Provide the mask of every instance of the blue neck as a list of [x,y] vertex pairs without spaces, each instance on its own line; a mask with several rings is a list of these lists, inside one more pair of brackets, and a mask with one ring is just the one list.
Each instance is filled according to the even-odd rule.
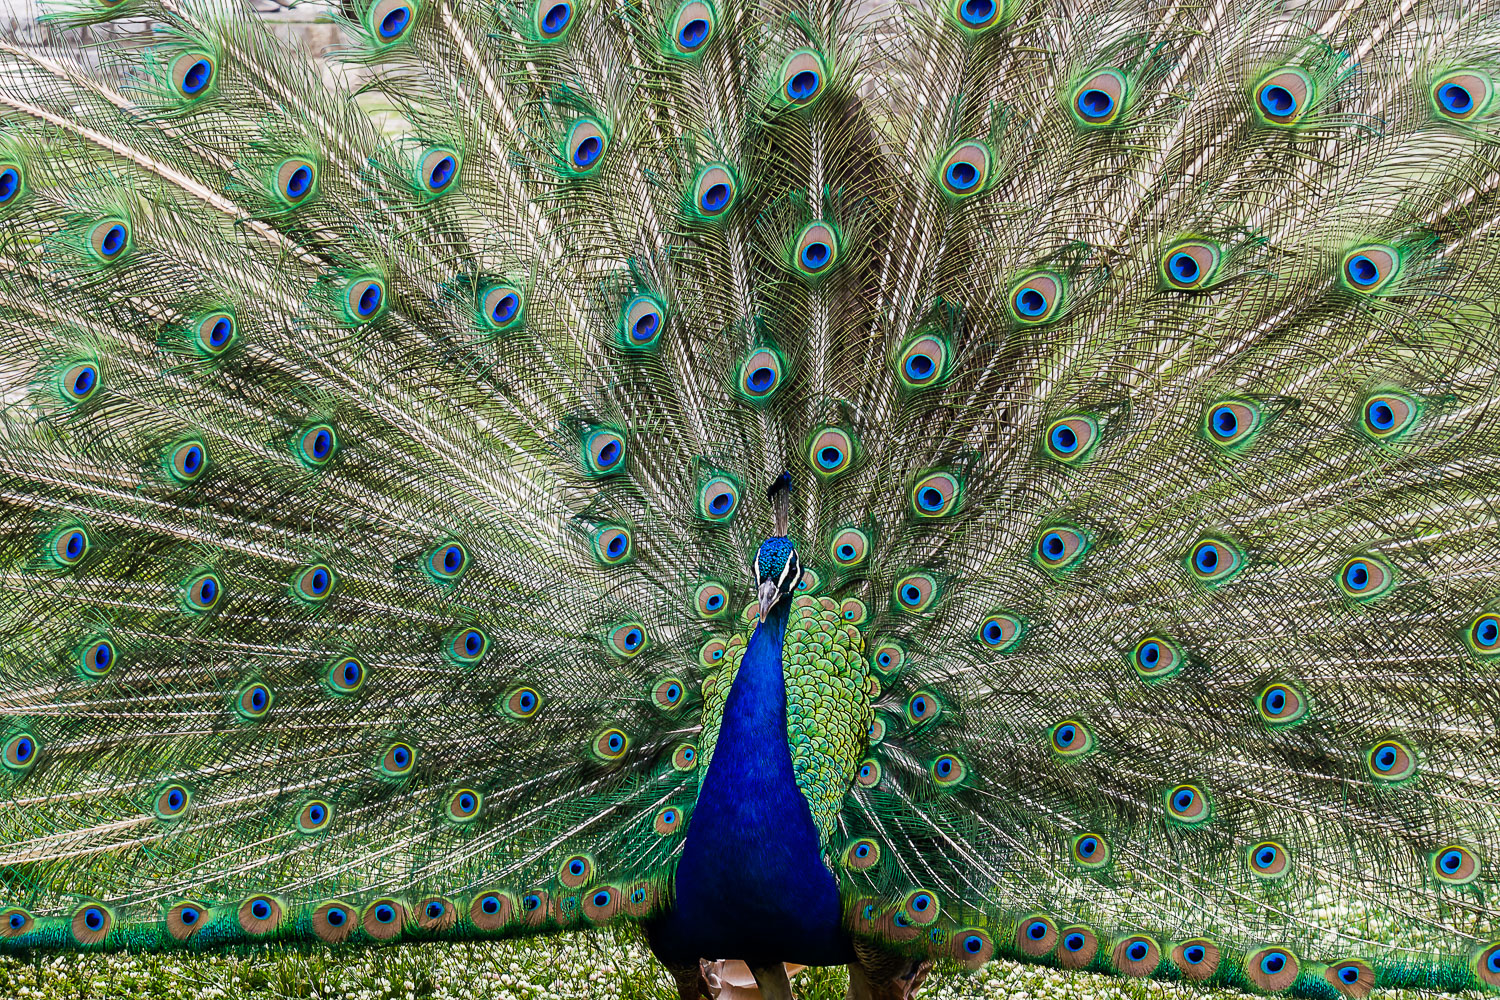
[[788,741],[782,647],[791,601],[783,601],[753,633],[728,698],[712,759],[691,815],[683,853],[676,872],[675,911],[651,930],[653,947],[666,958],[738,958],[754,964],[785,961],[807,964],[840,964],[851,960],[837,884],[822,861],[820,838],[806,801],[795,781]]

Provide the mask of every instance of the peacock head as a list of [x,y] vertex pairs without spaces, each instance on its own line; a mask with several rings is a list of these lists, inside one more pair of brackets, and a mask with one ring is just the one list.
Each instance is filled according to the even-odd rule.
[[755,567],[758,579],[758,593],[760,620],[765,621],[772,609],[785,600],[789,600],[802,575],[802,568],[793,543],[789,538],[783,535],[770,537],[763,542],[756,556]]
[[767,490],[767,497],[772,509],[775,534],[763,542],[756,556],[755,569],[757,577],[760,620],[764,622],[773,608],[789,598],[802,578],[802,568],[793,543],[789,537],[791,480],[789,472],[783,471]]

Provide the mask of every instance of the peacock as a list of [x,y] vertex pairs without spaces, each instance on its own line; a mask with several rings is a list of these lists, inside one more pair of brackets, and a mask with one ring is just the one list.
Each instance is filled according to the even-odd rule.
[[0,47],[0,950],[205,950],[267,943],[456,940],[637,924],[684,1000],[715,997],[722,960],[746,962],[766,998],[788,1000],[787,964],[847,966],[854,1000],[907,1000],[933,969],[977,968],[994,958],[1331,1000],[1387,987],[1500,990],[1500,6],[1486,0],[910,0],[871,8],[841,0],[340,0],[323,12],[339,42],[327,64],[232,0],[56,0],[45,15],[63,43]]

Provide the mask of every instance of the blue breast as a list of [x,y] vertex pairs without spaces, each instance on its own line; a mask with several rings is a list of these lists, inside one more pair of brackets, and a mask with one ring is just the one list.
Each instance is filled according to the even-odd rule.
[[788,743],[782,649],[790,602],[784,602],[753,633],[727,702],[712,760],[690,819],[684,850],[676,871],[674,910],[647,928],[653,949],[667,964],[685,964],[704,959],[735,958],[754,964],[789,962],[811,965],[847,964],[853,957],[843,923],[837,883],[822,861],[819,835],[806,802],[795,782]]

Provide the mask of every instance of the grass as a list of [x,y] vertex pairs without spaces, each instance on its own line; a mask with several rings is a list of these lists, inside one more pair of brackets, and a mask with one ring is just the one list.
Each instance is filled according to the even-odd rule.
[[[33,957],[0,956],[0,996],[12,1000],[378,1000],[677,1000],[669,978],[653,961],[636,931],[621,930],[492,943],[411,944],[399,947],[275,949],[207,954],[50,954]],[[919,1000],[986,998],[1013,1000],[1191,1000],[1204,997],[1239,998],[1245,995],[1225,990],[1210,992],[1178,984],[1071,973],[997,960],[975,974],[943,973],[930,978]],[[842,968],[803,971],[794,982],[800,1000],[842,1000],[846,982]],[[1422,995],[1406,991],[1375,991],[1370,1000],[1413,1000]]]

